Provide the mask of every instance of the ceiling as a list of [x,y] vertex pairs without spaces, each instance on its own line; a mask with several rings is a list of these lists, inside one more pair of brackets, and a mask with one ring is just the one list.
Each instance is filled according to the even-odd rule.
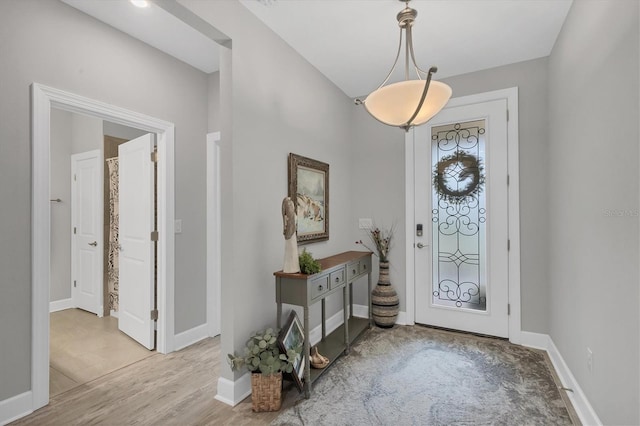
[[[542,57],[549,55],[573,0],[412,0],[409,5],[419,12],[414,25],[414,48],[418,65],[425,70],[435,64],[438,68],[437,79]],[[391,68],[398,46],[399,30],[395,15],[405,7],[399,0],[240,0],[241,3],[350,97],[362,96],[377,88]],[[128,0],[61,0],[207,73],[217,70],[217,46],[214,41],[198,32],[157,5],[142,9],[134,7]],[[392,80],[402,79],[401,68]]]
[[127,0],[60,0],[71,6],[180,60],[206,73],[210,73],[219,70],[219,51],[218,44],[210,38],[199,32],[158,5],[150,2],[148,7],[142,8],[137,7]]

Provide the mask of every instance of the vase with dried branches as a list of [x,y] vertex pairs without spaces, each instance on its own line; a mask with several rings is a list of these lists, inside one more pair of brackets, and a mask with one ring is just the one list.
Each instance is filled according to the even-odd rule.
[[385,328],[392,328],[397,319],[399,311],[399,299],[396,291],[389,279],[389,257],[394,230],[394,225],[387,230],[374,227],[367,229],[367,234],[375,250],[361,240],[355,242],[373,252],[379,259],[379,275],[378,282],[371,295],[372,313],[373,319],[377,326]]

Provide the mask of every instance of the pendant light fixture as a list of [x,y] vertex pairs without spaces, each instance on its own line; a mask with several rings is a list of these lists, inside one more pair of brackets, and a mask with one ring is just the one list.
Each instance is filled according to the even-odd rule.
[[[399,0],[405,2],[406,7],[396,15],[400,30],[400,39],[397,53],[393,66],[381,85],[364,100],[356,99],[355,104],[364,105],[367,111],[377,120],[388,125],[403,128],[406,132],[412,127],[424,124],[442,109],[451,97],[452,91],[450,87],[442,82],[432,81],[432,75],[437,71],[437,67],[433,66],[427,71],[420,69],[416,63],[413,46],[412,27],[418,12],[408,6],[410,0]],[[386,85],[397,65],[403,43],[403,31],[406,32],[405,41],[405,80],[403,81]],[[413,64],[417,79],[410,80],[409,58]]]

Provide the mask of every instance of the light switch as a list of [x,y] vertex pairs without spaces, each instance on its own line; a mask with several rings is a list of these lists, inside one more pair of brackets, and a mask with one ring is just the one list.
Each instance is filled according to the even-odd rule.
[[181,219],[177,219],[176,221],[175,219],[174,232],[175,234],[179,234],[182,233],[182,221]]

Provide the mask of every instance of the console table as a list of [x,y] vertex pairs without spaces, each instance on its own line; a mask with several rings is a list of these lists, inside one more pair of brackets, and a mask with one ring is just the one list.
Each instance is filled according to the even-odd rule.
[[[371,313],[371,293],[372,289],[371,268],[371,252],[349,251],[318,260],[322,268],[321,272],[310,275],[299,273],[286,273],[279,271],[274,273],[275,279],[277,310],[277,327],[281,329],[282,307],[283,303],[304,307],[304,334],[305,338],[303,352],[305,365],[304,370],[304,383],[305,397],[310,398],[312,383],[328,368],[311,370],[310,363],[310,342],[309,335],[310,331],[309,308],[317,302],[321,302],[322,322],[322,341],[317,345],[320,353],[328,357],[332,363],[341,355],[349,352],[350,344],[366,329],[371,327],[373,323]],[[340,291],[343,293],[344,324],[326,336],[325,297]],[[369,319],[353,317],[353,281],[366,275],[368,279],[368,297]]]

